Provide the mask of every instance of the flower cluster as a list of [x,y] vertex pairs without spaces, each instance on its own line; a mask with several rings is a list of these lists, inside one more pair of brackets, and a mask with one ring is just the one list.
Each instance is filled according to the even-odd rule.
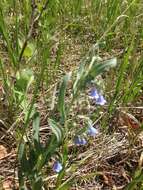
[[102,105],[106,104],[106,100],[105,99],[101,93],[96,90],[98,89],[93,88],[90,93],[89,96],[91,98],[95,100],[97,105]]
[[83,145],[87,144],[87,142],[85,138],[78,136],[76,138],[75,136],[74,143],[76,145]]
[[[83,137],[77,136],[74,138],[74,144],[79,146],[82,145],[86,145],[87,144],[87,140]],[[95,137],[99,132],[98,130],[91,125],[91,126],[88,127],[87,131],[87,135]],[[59,161],[55,161],[53,167],[53,171],[57,173],[58,173],[63,169],[62,165]]]
[[[99,134],[99,133],[98,129],[97,129],[91,125],[87,128],[86,134],[90,136],[94,137]],[[76,136],[74,140],[74,144],[77,145],[83,145],[87,144],[87,141],[84,137]]]
[[[101,93],[96,90],[98,89],[93,88],[90,93],[89,96],[91,98],[95,100],[97,105],[102,105],[106,104],[106,100],[105,99]],[[94,137],[99,134],[99,132],[97,128],[95,128],[91,123],[87,129],[86,134],[90,136]],[[76,136],[74,139],[74,144],[79,146],[81,145],[85,145],[87,144],[87,140],[83,137],[79,136]],[[53,166],[53,170],[57,173],[59,173],[63,169],[62,165],[59,161],[55,161],[55,162]]]

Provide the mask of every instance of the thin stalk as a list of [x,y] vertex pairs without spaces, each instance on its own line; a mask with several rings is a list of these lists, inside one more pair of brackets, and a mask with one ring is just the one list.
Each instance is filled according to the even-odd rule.
[[47,0],[45,4],[41,10],[41,11],[37,17],[35,18],[34,19],[35,11],[35,3],[33,0],[31,5],[32,7],[31,19],[28,33],[23,44],[19,57],[19,62],[20,62],[23,56],[24,52],[25,48],[26,49],[28,42],[31,37],[34,27],[35,23],[39,22],[38,21],[41,17],[44,11],[47,7],[49,2],[49,0]]

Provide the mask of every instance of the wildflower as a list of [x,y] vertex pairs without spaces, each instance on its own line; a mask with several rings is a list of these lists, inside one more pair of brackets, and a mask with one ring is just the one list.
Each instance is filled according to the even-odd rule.
[[87,142],[85,138],[82,138],[78,136],[74,139],[74,143],[77,145],[83,145],[87,144]]
[[94,99],[97,100],[99,98],[99,94],[98,91],[94,88],[93,88],[90,93],[89,96]]
[[89,126],[88,130],[87,128],[87,134],[91,136],[96,136],[99,132],[97,129],[92,126]]
[[99,105],[104,105],[106,102],[105,97],[104,99],[103,95],[99,95],[99,97],[96,101],[96,104]]
[[99,105],[103,105],[107,102],[106,101],[102,94],[101,94],[94,88],[93,88],[90,93],[89,95],[91,98],[96,100],[96,104]]
[[56,161],[53,166],[53,170],[58,173],[63,169],[61,168],[63,168],[61,163],[58,161]]

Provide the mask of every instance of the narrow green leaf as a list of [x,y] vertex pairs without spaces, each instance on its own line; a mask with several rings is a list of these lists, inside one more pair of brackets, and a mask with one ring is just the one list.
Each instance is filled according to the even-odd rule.
[[73,86],[73,92],[75,97],[80,89],[81,90],[88,82],[92,80],[96,77],[101,74],[105,71],[107,71],[111,68],[116,66],[117,64],[117,59],[115,58],[109,59],[111,60],[101,61],[101,58],[98,56],[93,56],[91,59],[90,63],[87,63],[87,65],[84,61],[83,63],[80,67],[77,73],[77,76]]
[[57,142],[56,136],[54,135],[52,135],[51,138],[49,138],[47,143],[44,149],[43,148],[43,153],[40,155],[39,156],[38,161],[36,165],[37,170],[40,171],[45,164],[47,163],[50,158],[51,160],[52,155],[56,153],[55,152],[57,148],[59,145]]
[[73,93],[75,97],[80,89],[81,90],[90,79],[89,80],[90,76],[89,75],[93,68],[93,66],[97,64],[97,62],[101,59],[97,56],[93,56],[89,61],[89,58],[85,58],[81,64],[77,72],[77,76],[75,81],[73,85]]
[[58,188],[56,189],[58,190],[69,190],[69,189],[71,186],[72,185],[68,182],[63,184]]
[[11,42],[9,38],[9,33],[7,29],[8,28],[5,22],[4,15],[3,16],[3,11],[1,3],[1,0],[0,2],[0,32],[2,35],[6,43],[8,51],[9,57],[11,59],[12,63],[12,65],[14,68],[17,67],[17,62],[16,58],[15,53],[11,46]]
[[34,80],[34,76],[32,70],[30,69],[24,69],[19,72],[17,72],[16,77],[15,89],[18,91],[20,91],[24,93],[26,93],[29,87]]
[[69,190],[69,189],[71,186],[72,180],[74,179],[75,175],[74,175],[69,178],[59,186],[58,185],[57,190]]
[[[35,50],[35,48],[34,43],[28,43],[28,44],[25,49],[23,54],[24,56],[29,58],[30,57],[32,56]],[[19,39],[18,41],[19,43],[20,48],[24,47],[23,46],[23,43],[24,39],[23,41]]]
[[93,77],[95,77],[100,74],[104,72],[105,71],[107,71],[111,68],[115,67],[117,64],[117,59],[116,58],[112,58],[112,59],[104,61],[94,65],[93,66],[91,70],[90,75]]
[[37,111],[34,115],[33,122],[33,136],[34,142],[35,140],[38,144],[39,142],[39,133],[40,119],[40,115]]
[[27,158],[26,151],[26,146],[25,142],[22,142],[19,146],[18,155],[18,159],[20,163],[20,169],[21,169],[23,173],[27,174],[31,172],[31,167]]
[[143,187],[142,185],[143,177],[142,169],[141,169],[138,171],[138,175],[134,177],[132,181],[126,186],[125,190],[133,190],[137,188],[137,186],[139,190],[140,189]]
[[35,190],[41,190],[42,188],[43,183],[42,182],[42,177],[40,176],[36,176],[36,180],[35,178],[33,182],[32,180],[33,185],[32,183],[32,189]]
[[25,149],[25,143],[21,143],[19,146],[18,155],[18,159],[21,161],[23,157]]
[[54,133],[56,137],[58,142],[61,142],[62,140],[62,135],[63,137],[62,130],[59,126],[54,120],[50,119],[48,119],[48,124],[49,122],[50,128],[51,128],[53,133]]
[[68,82],[70,79],[71,73],[66,74],[63,78],[63,80],[61,84],[59,93],[58,102],[58,107],[61,117],[62,121],[64,122],[66,118],[66,114],[65,103],[65,95]]
[[39,134],[40,120],[40,115],[37,111],[34,115],[33,120],[33,137],[34,143],[36,150],[37,159],[38,159],[40,154],[41,154],[42,150],[41,144],[40,143]]

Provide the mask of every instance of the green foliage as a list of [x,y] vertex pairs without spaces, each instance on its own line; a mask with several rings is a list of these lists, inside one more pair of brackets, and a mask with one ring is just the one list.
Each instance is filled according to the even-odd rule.
[[[91,56],[91,61],[86,63],[85,62],[81,63],[80,67],[78,71],[76,79],[73,86],[73,92],[74,96],[77,96],[78,91],[80,91],[84,86],[85,88],[86,83],[87,83],[91,80],[92,80],[105,71],[109,70],[108,69],[116,66],[117,62],[116,58],[110,59],[112,60],[102,61],[102,59],[98,56],[93,56],[92,58]],[[86,61],[86,56],[85,59]]]
[[58,125],[54,120],[50,119],[49,120],[49,124],[51,129],[55,136],[56,136],[57,140],[58,143],[62,141],[62,136],[63,136],[61,127],[59,126]]
[[8,51],[9,56],[11,60],[12,65],[14,68],[17,67],[17,61],[16,59],[14,49],[13,51],[11,44],[12,46],[12,43],[9,38],[9,34],[8,27],[6,25],[4,17],[1,2],[0,5],[0,32],[2,35],[6,43]]
[[39,148],[40,141],[39,134],[40,120],[40,116],[38,112],[37,111],[34,115],[33,122],[33,137],[35,149],[36,149],[38,153],[38,150],[40,153],[40,146]]
[[70,74],[68,74],[64,76],[63,79],[63,80],[61,84],[59,93],[58,102],[58,108],[61,116],[62,122],[64,122],[66,118],[66,114],[65,101],[65,95],[67,86],[70,79]]
[[30,69],[24,69],[19,72],[17,72],[16,76],[15,89],[18,91],[25,93],[27,93],[27,91],[30,86],[34,80],[34,76],[32,70]]
[[143,172],[141,168],[139,168],[135,173],[135,177],[134,175],[133,179],[125,189],[126,190],[134,190],[141,189],[142,190],[143,188],[143,183],[142,185],[143,177]]
[[[34,55],[35,48],[34,43],[29,43],[25,49],[23,55],[24,56],[28,58],[32,57],[33,53]],[[23,44],[21,40],[20,39],[19,41],[19,45],[22,50]]]

